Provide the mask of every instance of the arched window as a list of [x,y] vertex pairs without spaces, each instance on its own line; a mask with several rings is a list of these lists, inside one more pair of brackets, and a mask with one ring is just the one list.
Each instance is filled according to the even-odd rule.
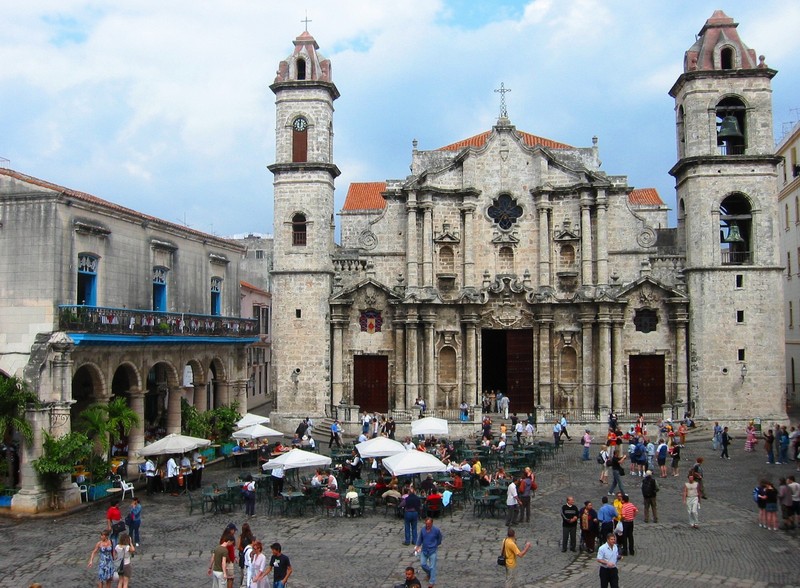
[[166,267],[153,267],[152,292],[152,310],[159,312],[167,312],[167,274],[169,270]]
[[498,257],[498,274],[514,274],[514,253],[512,247],[503,247],[499,250]]
[[297,60],[296,64],[297,68],[297,80],[306,80],[306,61],[301,58]]
[[747,147],[746,108],[741,99],[734,97],[727,97],[716,106],[717,130],[717,143],[721,155],[743,155]]
[[448,246],[443,246],[439,252],[439,259],[440,273],[452,274],[455,270],[454,257],[454,253],[452,248]]
[[295,118],[292,124],[293,131],[292,142],[292,162],[306,162],[307,160],[308,132],[307,134],[308,122],[304,117],[300,116]]
[[99,258],[93,255],[86,253],[79,254],[77,284],[77,290],[76,301],[78,305],[96,306],[97,300],[97,274],[99,262]]
[[726,47],[721,49],[720,56],[720,63],[721,69],[726,70],[734,69],[735,59],[735,55],[733,49],[729,47]]
[[752,263],[752,216],[750,203],[744,195],[737,193],[726,197],[720,205],[720,226],[721,260],[723,265],[739,265]]
[[686,139],[685,133],[684,110],[683,105],[679,105],[677,113],[677,130],[679,157],[683,157],[685,155]]
[[297,213],[292,218],[292,246],[305,246],[307,243],[307,221],[305,215],[301,213]]

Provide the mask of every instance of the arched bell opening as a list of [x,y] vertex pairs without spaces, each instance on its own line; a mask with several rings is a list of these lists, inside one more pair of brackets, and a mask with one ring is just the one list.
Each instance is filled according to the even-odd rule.
[[742,194],[732,194],[724,199],[720,206],[720,229],[721,259],[723,265],[736,265],[751,264],[753,247],[752,238],[752,215],[750,201]]
[[721,155],[741,155],[745,153],[747,143],[746,108],[743,102],[738,97],[729,97],[719,102],[716,108],[717,136],[717,145]]

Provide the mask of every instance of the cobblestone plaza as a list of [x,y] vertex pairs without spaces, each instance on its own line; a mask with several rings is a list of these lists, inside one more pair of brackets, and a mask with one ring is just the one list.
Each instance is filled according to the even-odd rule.
[[[658,495],[659,523],[643,523],[640,478],[625,476],[622,481],[640,512],[635,524],[636,555],[622,559],[619,580],[625,588],[679,585],[684,588],[724,585],[731,587],[800,586],[798,559],[800,544],[797,532],[769,531],[759,528],[751,492],[760,477],[768,475],[777,486],[777,478],[794,474],[797,464],[767,466],[763,451],[743,452],[743,434],[734,441],[731,461],[719,459],[707,440],[711,435],[700,431],[691,433],[681,462],[681,476],[658,479],[661,489]],[[291,517],[266,515],[264,502],[257,504],[257,517],[249,521],[257,538],[266,543],[280,541],[295,570],[288,585],[303,588],[350,586],[390,587],[402,582],[405,565],[416,565],[420,577],[424,578],[410,547],[403,546],[403,522],[379,508],[362,518],[332,518],[319,514]],[[39,581],[45,588],[96,586],[96,570],[86,566],[100,529],[105,528],[106,499],[65,516],[23,519],[0,518],[0,588],[20,588]],[[517,526],[518,543],[530,540],[534,547],[520,563],[520,586],[598,586],[597,563],[586,554],[561,553],[559,543],[561,535],[559,510],[567,495],[573,495],[579,505],[590,498],[597,508],[608,487],[598,483],[598,466],[595,461],[581,462],[579,444],[572,440],[556,457],[536,467],[539,490],[533,502],[532,524]],[[229,514],[188,514],[188,498],[165,495],[147,496],[140,490],[143,503],[142,542],[133,561],[132,587],[166,588],[212,585],[207,572],[210,554],[227,522],[233,521],[239,528],[246,519],[242,510]],[[439,587],[491,587],[504,585],[503,571],[495,563],[506,528],[502,518],[477,518],[470,505],[435,521],[445,536],[439,552]],[[702,501],[699,530],[690,529],[680,493],[685,473],[697,456],[704,456],[708,500]],[[221,462],[206,469],[204,484],[232,479],[240,472]]]

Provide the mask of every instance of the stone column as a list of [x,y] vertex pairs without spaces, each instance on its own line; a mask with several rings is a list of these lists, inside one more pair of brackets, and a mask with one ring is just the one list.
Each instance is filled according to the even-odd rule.
[[552,209],[552,206],[549,201],[549,194],[544,192],[539,195],[537,206],[539,220],[539,286],[551,286],[550,242],[549,215]]
[[422,286],[426,288],[432,288],[434,283],[433,276],[433,251],[432,247],[433,241],[433,233],[432,214],[433,206],[431,202],[425,201],[421,206],[423,210],[423,235],[422,242],[423,272]]
[[419,384],[418,351],[418,317],[416,309],[410,309],[407,314],[406,321],[406,338],[407,342],[406,353],[406,368],[407,372],[406,377],[406,404],[409,409],[413,406],[416,399],[421,396]]
[[465,334],[464,355],[464,368],[463,372],[464,384],[462,399],[469,404],[480,407],[481,399],[477,386],[477,331],[476,327],[478,319],[478,315],[473,313],[465,313],[461,319]]
[[207,411],[207,387],[205,383],[198,384],[193,382],[194,392],[194,406],[197,410],[197,411],[202,413]]
[[27,409],[25,415],[26,420],[30,423],[33,431],[33,437],[30,443],[22,440],[20,450],[20,491],[12,497],[11,512],[21,514],[33,514],[47,509],[49,505],[49,497],[39,482],[38,475],[31,464],[43,454],[43,431],[49,430],[50,409],[46,405],[36,409],[32,408]]
[[539,398],[541,403],[548,408],[552,407],[552,396],[551,351],[552,345],[551,330],[554,319],[552,309],[542,309],[538,320],[539,324],[538,350],[539,354]]
[[144,391],[134,387],[129,390],[129,399],[130,407],[136,414],[139,420],[138,424],[132,426],[129,434],[128,445],[128,455],[127,476],[130,478],[138,475],[138,465],[144,462],[144,458],[140,456],[138,452],[142,450],[144,446]]
[[435,333],[434,329],[435,319],[435,313],[428,311],[424,311],[421,315],[424,331],[423,348],[424,346],[423,371],[424,380],[423,384],[426,403],[432,409],[437,408],[437,394],[435,362]]
[[609,284],[608,271],[608,257],[607,246],[608,242],[607,238],[608,232],[606,216],[607,206],[607,198],[603,189],[598,189],[597,194],[597,284],[601,286],[605,286]]
[[394,348],[395,352],[394,389],[394,407],[399,408],[408,409],[405,380],[406,359],[405,336],[405,314],[399,308],[395,308],[393,319],[393,326],[395,342]]
[[215,401],[215,408],[219,406],[229,404],[232,400],[230,393],[230,386],[228,381],[216,381],[216,385],[217,397]]
[[347,324],[346,319],[337,313],[332,319],[333,333],[333,338],[332,342],[333,350],[333,362],[331,367],[332,387],[332,393],[331,402],[336,407],[341,401],[343,397],[343,356],[344,330]]
[[406,205],[407,221],[406,236],[407,282],[408,288],[417,288],[419,285],[418,264],[419,260],[419,253],[417,237],[417,213],[416,192],[409,192],[408,199]]
[[461,210],[463,217],[463,228],[462,232],[463,238],[462,244],[463,258],[463,288],[474,288],[476,285],[474,243],[474,239],[473,235],[474,229],[474,214],[476,207],[474,203],[466,203],[462,205]]
[[598,362],[598,372],[597,376],[598,384],[598,394],[601,406],[607,406],[618,411],[621,407],[614,405],[612,398],[611,375],[611,321],[607,311],[601,310],[598,317],[599,331]]
[[586,285],[595,284],[592,268],[592,235],[591,212],[591,200],[588,193],[582,193],[580,202],[581,214],[581,284]]
[[627,410],[630,407],[626,405],[625,399],[624,357],[622,344],[623,338],[623,317],[621,312],[616,312],[613,317],[612,334],[612,358],[613,362],[612,371],[612,396],[615,409],[623,407]]
[[[667,402],[681,403],[684,406],[688,406],[688,392],[687,335],[688,315],[685,306],[673,309],[673,316],[671,319],[674,325],[675,337],[675,345],[674,350],[676,371],[675,369],[675,397],[671,399],[667,398]],[[682,412],[677,415],[682,418]]]
[[247,412],[248,406],[247,389],[248,379],[238,379],[232,381],[230,385],[230,394],[232,401],[236,401],[239,407],[239,411],[243,414]]
[[182,388],[178,387],[169,387],[168,394],[166,433],[169,434],[181,434],[181,406]]
[[594,312],[589,311],[581,313],[579,320],[582,327],[582,378],[583,382],[582,405],[584,409],[599,409],[595,404],[595,393],[594,357],[593,336]]

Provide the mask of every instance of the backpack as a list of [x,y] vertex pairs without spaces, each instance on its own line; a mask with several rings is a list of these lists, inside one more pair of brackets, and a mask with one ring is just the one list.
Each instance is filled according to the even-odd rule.
[[655,496],[657,491],[656,486],[656,481],[650,476],[646,476],[642,482],[642,495],[647,498]]
[[758,503],[758,497],[761,491],[760,487],[756,486],[757,487],[754,487],[752,495],[754,502]]
[[661,459],[666,459],[668,450],[667,446],[664,444],[662,444],[659,449],[658,452],[658,457]]
[[604,465],[606,462],[606,461],[603,457],[602,452],[600,452],[597,457],[596,460],[598,464]]

